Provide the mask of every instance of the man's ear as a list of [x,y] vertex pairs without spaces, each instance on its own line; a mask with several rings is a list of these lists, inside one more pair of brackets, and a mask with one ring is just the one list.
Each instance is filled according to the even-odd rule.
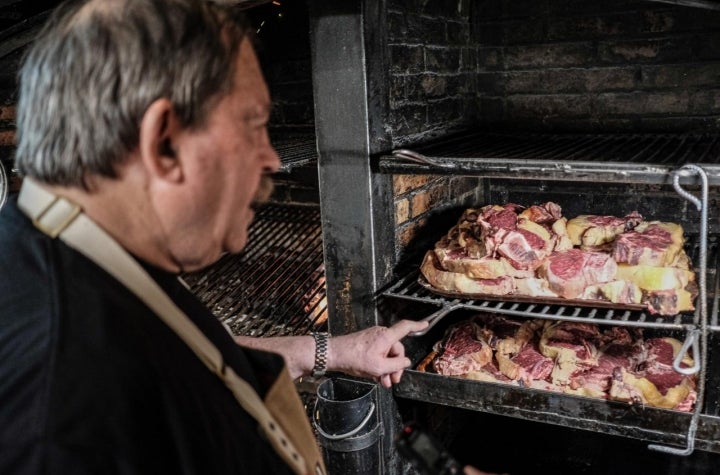
[[182,180],[183,174],[181,163],[177,158],[174,143],[178,133],[181,129],[179,122],[176,117],[172,103],[167,99],[161,98],[154,101],[146,110],[141,121],[139,139],[139,150],[143,164],[150,175],[162,179],[176,181]]

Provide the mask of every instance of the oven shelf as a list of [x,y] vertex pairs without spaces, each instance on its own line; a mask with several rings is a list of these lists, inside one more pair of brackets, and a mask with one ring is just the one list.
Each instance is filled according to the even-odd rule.
[[[400,398],[422,401],[545,423],[644,440],[649,442],[683,447],[686,443],[687,429],[693,417],[691,413],[630,405],[623,403],[510,386],[498,383],[482,382],[406,369],[400,383],[394,386],[394,394]],[[720,452],[720,417],[704,414],[699,417],[694,442],[695,448],[712,452]]]
[[[487,312],[517,317],[537,318],[578,322],[671,330],[685,330],[694,326],[694,316],[690,314],[680,314],[673,316],[661,316],[653,315],[646,311],[595,307],[585,307],[505,300],[473,299],[454,299],[433,293],[418,282],[419,271],[410,271],[382,292],[383,296],[440,306],[440,311],[451,311],[464,309]],[[710,329],[720,330],[717,326]]]
[[[686,164],[694,164],[704,168],[710,185],[720,185],[720,135],[663,134],[556,134],[472,131],[454,135],[416,146],[395,150],[379,157],[379,168],[381,172],[412,174],[446,174],[518,179],[553,180],[583,182],[605,182],[667,184],[672,183],[672,171]],[[682,177],[680,184],[697,184],[694,177]]]

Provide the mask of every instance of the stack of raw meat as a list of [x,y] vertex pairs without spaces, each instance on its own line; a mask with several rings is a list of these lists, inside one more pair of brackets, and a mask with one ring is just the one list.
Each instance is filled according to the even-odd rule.
[[[620,327],[606,327],[602,330],[596,324],[540,320],[518,320],[486,314],[479,315],[448,328],[442,340],[435,344],[432,352],[417,366],[418,370],[477,380],[506,383],[518,386],[619,401],[681,411],[691,411],[697,398],[695,376],[684,375],[675,371],[672,365],[683,345],[680,341],[669,337],[644,339],[641,329],[628,329]],[[691,367],[694,361],[685,353],[681,367]]]
[[467,209],[453,228],[426,254],[420,271],[432,289],[468,296],[513,296],[604,301],[616,304],[645,306],[651,313],[670,315],[693,310],[697,287],[690,261],[684,249],[685,240],[683,230],[679,224],[659,221],[647,221],[635,211],[623,217],[592,215],[581,215],[569,220],[562,215],[560,206],[552,202],[524,207],[516,204],[490,205],[477,209]]

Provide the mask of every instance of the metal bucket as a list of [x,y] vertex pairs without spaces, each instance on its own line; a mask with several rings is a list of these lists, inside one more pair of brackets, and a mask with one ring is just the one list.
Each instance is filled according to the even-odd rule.
[[357,474],[379,474],[381,423],[378,415],[377,384],[341,378],[331,378],[325,380],[318,386],[313,421],[323,453],[329,473],[341,475],[350,473]]

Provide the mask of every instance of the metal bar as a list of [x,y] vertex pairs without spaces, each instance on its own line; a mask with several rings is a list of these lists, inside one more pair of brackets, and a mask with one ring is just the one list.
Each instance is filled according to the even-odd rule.
[[[402,147],[427,158],[426,162],[410,165],[402,160],[403,155],[387,155],[380,158],[380,170],[396,173],[458,173],[491,177],[511,177],[515,179],[554,179],[580,181],[603,181],[639,183],[670,184],[673,169],[686,163],[699,163],[706,171],[711,185],[720,185],[720,135],[660,134],[517,134],[474,131],[454,136],[451,140],[447,139],[412,148]],[[692,177],[683,178],[689,184]]]
[[720,10],[720,3],[713,1],[707,0],[646,0],[651,2],[671,4],[675,5],[692,7],[697,8],[711,10]]

